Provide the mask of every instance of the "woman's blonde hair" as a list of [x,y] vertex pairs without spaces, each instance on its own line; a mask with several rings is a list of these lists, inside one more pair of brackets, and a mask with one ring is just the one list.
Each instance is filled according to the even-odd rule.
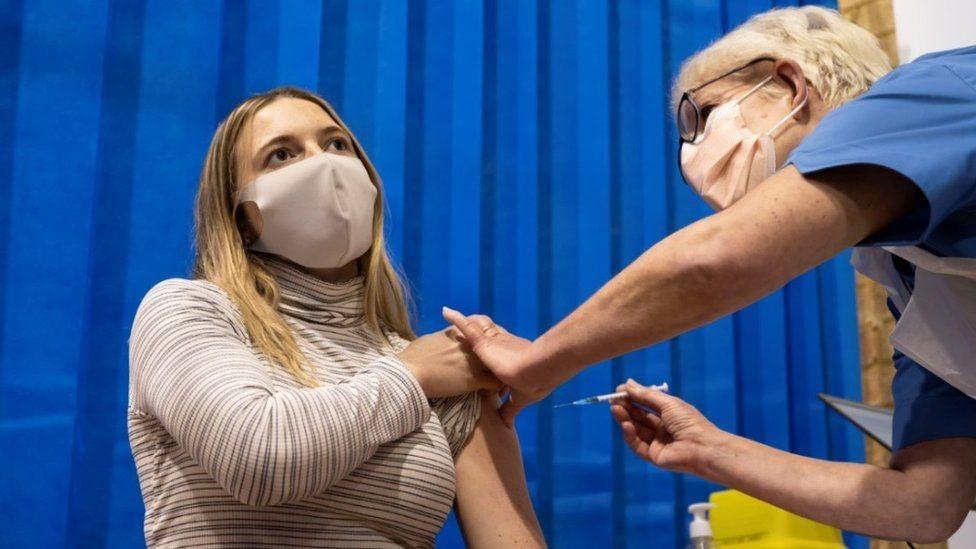
[[[758,58],[767,57],[793,60],[800,66],[806,78],[818,92],[827,107],[832,109],[852,99],[867,90],[873,83],[891,70],[890,61],[872,34],[854,23],[844,20],[837,11],[815,6],[775,9],[754,16],[690,58],[683,64],[672,90],[672,100],[674,109],[683,92],[726,72]],[[753,79],[756,75],[743,70],[742,79]]]
[[371,248],[359,259],[360,272],[365,276],[364,309],[367,324],[384,342],[383,328],[392,329],[408,340],[415,337],[409,321],[406,290],[387,253],[383,227],[384,211],[382,185],[376,170],[360,144],[329,103],[316,94],[298,88],[280,87],[247,99],[233,110],[216,130],[207,153],[200,179],[195,208],[195,254],[194,275],[219,285],[238,306],[251,339],[268,359],[285,367],[304,385],[319,385],[307,368],[306,360],[292,332],[276,309],[280,298],[279,287],[259,255],[245,249],[242,236],[234,218],[235,197],[241,185],[239,147],[242,135],[257,112],[278,98],[295,98],[309,101],[321,107],[349,134],[356,152],[377,189],[372,230],[373,236]]

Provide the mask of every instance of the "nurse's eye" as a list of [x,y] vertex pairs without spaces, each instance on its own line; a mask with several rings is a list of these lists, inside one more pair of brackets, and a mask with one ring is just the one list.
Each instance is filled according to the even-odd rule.
[[714,107],[713,105],[707,105],[702,107],[701,108],[701,121],[703,125],[707,120],[709,114],[713,111]]

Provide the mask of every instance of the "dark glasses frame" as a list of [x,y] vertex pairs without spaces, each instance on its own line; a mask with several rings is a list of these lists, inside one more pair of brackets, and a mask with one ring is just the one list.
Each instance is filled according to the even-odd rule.
[[680,139],[679,143],[693,143],[704,128],[702,117],[702,109],[694,99],[692,95],[706,86],[760,62],[776,60],[771,57],[760,57],[720,75],[712,79],[684,92],[679,102],[676,114],[676,121]]

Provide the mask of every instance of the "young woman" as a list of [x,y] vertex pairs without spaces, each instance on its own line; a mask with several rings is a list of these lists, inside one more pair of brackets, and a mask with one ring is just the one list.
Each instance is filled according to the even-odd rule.
[[151,288],[138,309],[130,340],[129,434],[146,509],[144,528],[147,544],[154,547],[358,546],[431,546],[453,504],[470,546],[544,546],[527,491],[517,438],[496,413],[498,384],[452,330],[415,338],[409,324],[402,285],[385,252],[381,180],[358,142],[324,99],[299,89],[279,88],[244,101],[217,129],[206,158],[196,203],[196,252],[194,280],[170,279]]

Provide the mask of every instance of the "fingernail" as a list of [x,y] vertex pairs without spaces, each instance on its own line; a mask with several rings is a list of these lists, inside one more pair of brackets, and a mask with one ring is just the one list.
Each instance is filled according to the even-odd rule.
[[627,381],[627,385],[633,385],[631,386],[637,385],[636,381],[631,378],[628,378]]
[[446,306],[445,306],[443,307],[442,308],[442,314],[448,314],[452,313],[456,314],[460,314],[459,312]]

